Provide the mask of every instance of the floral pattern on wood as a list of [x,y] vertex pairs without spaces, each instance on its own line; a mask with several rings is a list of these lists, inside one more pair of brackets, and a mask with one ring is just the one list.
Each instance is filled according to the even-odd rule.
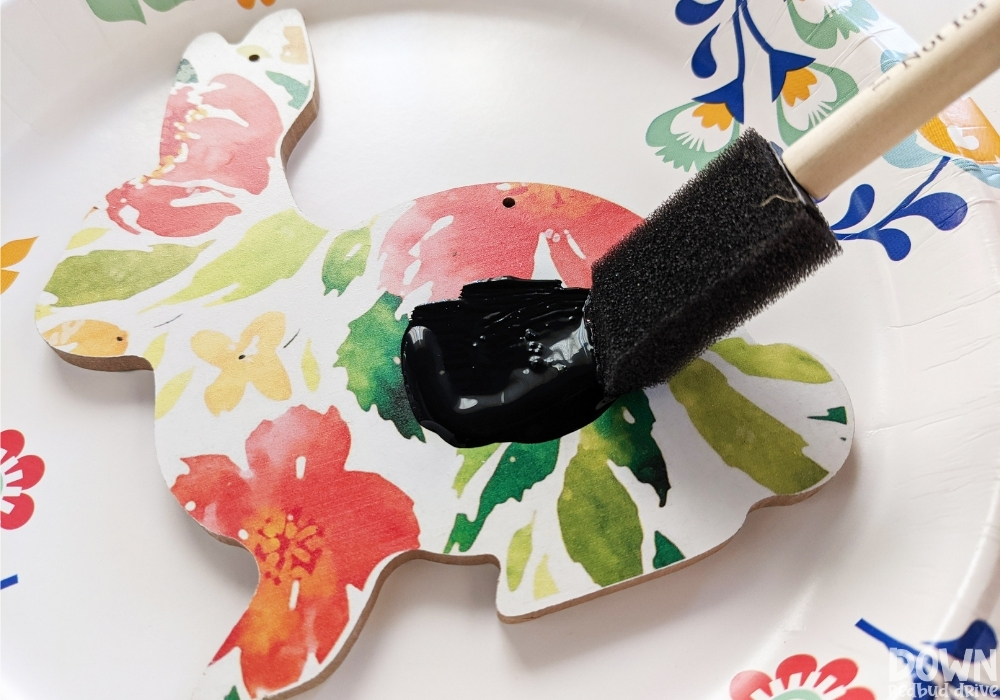
[[[508,621],[528,618],[670,569],[721,545],[734,535],[753,506],[804,497],[833,477],[849,452],[855,423],[848,394],[832,368],[805,350],[782,344],[760,346],[743,333],[717,344],[668,385],[622,397],[599,420],[577,432],[543,444],[503,444],[459,451],[418,426],[408,406],[399,365],[400,343],[409,312],[419,303],[451,297],[468,281],[498,275],[559,279],[570,285],[590,285],[590,264],[638,223],[640,216],[598,196],[558,185],[515,182],[479,184],[421,197],[374,216],[347,231],[327,231],[298,212],[285,182],[281,145],[315,107],[315,77],[304,25],[297,11],[267,16],[236,46],[210,34],[196,39],[184,54],[167,102],[158,164],[149,174],[115,189],[85,219],[46,283],[35,317],[42,336],[69,361],[103,369],[153,368],[157,451],[165,480],[185,511],[212,534],[248,549],[260,570],[259,586],[239,622],[221,641],[195,693],[196,698],[242,700],[292,693],[316,681],[347,652],[381,579],[405,557],[496,559],[502,566],[497,608]],[[695,118],[725,121],[725,114],[705,108]]]

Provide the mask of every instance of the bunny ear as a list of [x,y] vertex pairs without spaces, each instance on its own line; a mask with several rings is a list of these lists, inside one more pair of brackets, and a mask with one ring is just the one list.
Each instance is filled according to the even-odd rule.
[[315,92],[315,74],[311,49],[302,15],[296,10],[284,10],[267,16],[257,23],[236,47],[236,52],[245,62],[242,66],[241,74],[252,79],[272,97],[279,109],[286,131],[292,129],[302,112],[308,112],[312,104]]
[[197,37],[188,47],[177,68],[175,94],[187,86],[199,93],[211,91],[219,87],[216,78],[235,75],[245,79],[264,92],[277,109],[285,132],[291,131],[303,112],[310,112],[315,94],[315,74],[311,51],[303,18],[297,10],[284,10],[266,16],[255,25],[242,40],[230,45],[218,34],[207,34]]

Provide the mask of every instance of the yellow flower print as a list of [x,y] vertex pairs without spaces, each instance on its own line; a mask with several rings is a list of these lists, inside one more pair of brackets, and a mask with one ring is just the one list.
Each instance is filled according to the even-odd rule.
[[45,340],[52,346],[70,354],[88,357],[113,357],[123,355],[128,347],[128,333],[114,324],[96,320],[66,321],[43,333]]
[[12,240],[0,247],[0,281],[0,293],[6,291],[14,281],[19,274],[17,271],[6,269],[9,267],[16,264],[25,258],[30,250],[36,238]]
[[810,86],[818,83],[817,77],[807,67],[787,72],[784,84],[781,90],[782,96],[786,104],[792,107],[799,101],[803,101],[808,99],[810,95]]
[[955,102],[919,129],[919,134],[932,145],[949,154],[963,157],[983,165],[1000,165],[1000,136],[975,102],[970,98],[964,98]]
[[704,103],[692,111],[692,115],[701,119],[701,126],[704,128],[716,127],[723,131],[730,129],[733,121],[733,117],[724,103]]
[[218,378],[205,390],[205,403],[214,416],[232,410],[237,406],[243,397],[247,383],[252,383],[255,388],[267,398],[278,401],[287,400],[292,394],[288,376],[275,351],[285,335],[285,316],[279,312],[268,312],[253,320],[241,334],[238,341],[233,342],[225,334],[214,331],[199,331],[191,340],[192,348],[199,358],[219,368],[221,372]]

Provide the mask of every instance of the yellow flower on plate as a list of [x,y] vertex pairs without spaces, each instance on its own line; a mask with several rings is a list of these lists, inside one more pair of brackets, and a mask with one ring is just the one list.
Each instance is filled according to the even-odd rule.
[[786,73],[785,82],[781,90],[781,94],[787,105],[793,106],[799,101],[806,101],[810,96],[810,86],[818,83],[818,79],[807,67],[795,70]]
[[214,416],[234,409],[242,399],[247,385],[251,383],[263,395],[271,400],[282,401],[291,397],[291,388],[288,376],[276,351],[285,334],[285,318],[282,313],[273,311],[265,313],[253,320],[241,334],[238,341],[231,341],[225,334],[214,331],[200,331],[191,339],[191,346],[198,357],[220,369],[220,376],[205,390],[205,403]]
[[920,128],[918,133],[929,143],[948,154],[963,157],[982,165],[1000,165],[1000,136],[975,102],[970,98],[964,98],[955,102]]
[[692,116],[701,118],[701,126],[704,128],[716,127],[724,131],[729,129],[733,123],[733,118],[725,104],[711,103],[703,103],[692,111]]

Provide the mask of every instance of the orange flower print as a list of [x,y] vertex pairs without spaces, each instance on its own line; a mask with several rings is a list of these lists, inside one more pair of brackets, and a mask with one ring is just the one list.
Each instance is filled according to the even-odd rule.
[[695,108],[692,112],[692,115],[701,119],[701,126],[706,129],[714,127],[724,131],[730,129],[733,121],[733,117],[724,103],[704,103]]
[[217,367],[221,372],[218,378],[205,390],[205,402],[210,411],[217,416],[224,411],[232,411],[243,398],[246,386],[249,382],[267,398],[278,401],[286,400],[291,397],[291,387],[288,375],[275,351],[285,335],[285,316],[279,312],[267,312],[253,320],[242,333],[238,341],[233,342],[225,334],[214,331],[199,331],[191,340],[192,348],[199,358]]
[[6,291],[18,276],[20,272],[8,268],[22,261],[27,255],[36,239],[36,238],[12,240],[0,247],[0,293]]
[[349,430],[336,408],[330,407],[324,415],[299,405],[273,421],[263,421],[246,440],[248,471],[243,471],[226,455],[202,455],[183,459],[190,472],[179,477],[171,491],[193,517],[211,532],[241,542],[255,557],[260,573],[259,584],[249,607],[216,654],[213,663],[239,647],[243,682],[252,698],[268,694],[297,683],[310,656],[323,663],[344,633],[350,617],[346,585],[363,589],[375,568],[389,556],[418,547],[419,528],[410,498],[382,476],[368,472],[343,470],[351,442]]
[[948,154],[963,157],[982,165],[1000,165],[1000,135],[992,125],[978,106],[971,98],[965,98],[955,102],[919,129],[919,134],[933,146]]
[[[253,9],[255,5],[255,0],[237,0],[239,5],[245,9]],[[263,5],[269,7],[274,4],[275,0],[261,0]]]
[[785,77],[785,81],[781,91],[781,95],[788,106],[793,107],[797,102],[807,100],[810,95],[810,86],[817,84],[818,80],[815,74],[807,68],[802,68],[787,72]]

